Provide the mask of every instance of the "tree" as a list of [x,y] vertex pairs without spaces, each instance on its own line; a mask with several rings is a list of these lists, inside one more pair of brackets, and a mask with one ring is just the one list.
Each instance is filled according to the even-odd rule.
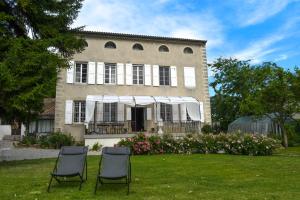
[[259,77],[256,77],[253,75],[254,71],[254,67],[249,64],[249,61],[240,61],[236,59],[228,58],[230,59],[223,58],[219,58],[212,64],[210,66],[214,72],[214,81],[209,85],[214,89],[215,95],[211,98],[212,110],[212,117],[213,121],[220,123],[220,127],[222,131],[227,131],[228,125],[230,123],[237,118],[246,113],[241,113],[240,107],[242,102],[256,84],[254,84]]
[[268,116],[280,126],[282,131],[282,141],[285,147],[288,147],[288,142],[286,130],[284,125],[287,119],[291,119],[295,113],[300,112],[300,74],[299,69],[295,68],[295,74],[278,66],[274,63],[266,62],[260,65],[250,65],[250,61],[241,61],[234,59],[228,59],[218,58],[211,66],[215,73],[214,80],[211,85],[214,89],[216,94],[213,98],[212,104],[213,108],[213,119],[219,121],[223,129],[227,129],[229,123],[240,116],[253,115],[257,117]]
[[284,147],[288,147],[288,140],[287,131],[285,125],[286,121],[292,119],[295,114],[300,111],[300,105],[299,86],[300,88],[299,81],[297,75],[299,71],[296,67],[295,72],[297,73],[293,73],[278,66],[274,63],[264,63],[262,67],[267,67],[271,69],[271,72],[265,75],[263,87],[257,89],[253,94],[248,96],[243,102],[241,107],[242,111],[246,112],[250,110],[257,116],[266,115],[278,124],[281,129],[282,133],[282,142]]
[[[48,96],[55,96],[55,91],[56,79],[58,70],[62,68],[68,67],[68,61],[74,53],[82,51],[87,44],[84,39],[75,35],[71,28],[72,23],[77,16],[82,4],[82,0],[64,0],[60,1],[52,0],[5,0],[0,2],[0,7],[1,11],[0,18],[0,35],[1,33],[0,44],[0,117],[10,121],[26,122],[27,128],[30,121],[35,118],[42,108],[43,104],[43,99]],[[75,31],[81,30],[82,26],[73,30]]]

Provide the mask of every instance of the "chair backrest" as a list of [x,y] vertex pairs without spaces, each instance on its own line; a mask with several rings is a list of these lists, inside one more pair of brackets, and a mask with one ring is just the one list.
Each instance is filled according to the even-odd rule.
[[63,146],[60,151],[57,161],[56,166],[56,171],[62,173],[67,173],[71,171],[73,172],[75,171],[81,174],[83,173],[83,171],[86,161],[86,159],[88,148],[84,146]]
[[60,151],[60,155],[74,155],[87,154],[88,148],[89,147],[83,146],[63,146]]
[[130,157],[131,153],[130,148],[126,147],[105,147],[103,148],[102,149],[102,154],[115,155],[129,155]]

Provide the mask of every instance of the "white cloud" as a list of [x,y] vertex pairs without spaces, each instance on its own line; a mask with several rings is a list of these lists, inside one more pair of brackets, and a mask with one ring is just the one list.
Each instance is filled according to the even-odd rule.
[[[74,26],[79,26],[86,25],[86,30],[103,31],[120,32],[138,34],[155,35],[176,37],[208,40],[208,49],[222,44],[224,40],[224,35],[222,23],[210,12],[186,13],[185,12],[179,13],[166,12],[166,9],[163,9],[151,1],[137,1],[125,0],[121,1],[117,0],[89,0],[84,2],[82,10]],[[165,3],[169,0],[160,0],[159,3]]]
[[242,3],[241,1],[237,1],[234,3],[238,4],[237,18],[241,26],[247,26],[257,24],[263,22],[271,17],[272,17],[279,13],[286,8],[288,4],[298,0],[247,0]]

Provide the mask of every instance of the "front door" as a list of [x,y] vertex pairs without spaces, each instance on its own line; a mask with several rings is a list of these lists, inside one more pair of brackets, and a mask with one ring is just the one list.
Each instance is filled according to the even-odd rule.
[[132,121],[132,131],[137,132],[144,131],[144,108],[142,107],[132,107],[131,111]]

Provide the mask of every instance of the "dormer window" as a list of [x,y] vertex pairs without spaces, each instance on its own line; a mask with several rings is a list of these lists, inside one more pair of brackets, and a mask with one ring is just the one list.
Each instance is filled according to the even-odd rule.
[[193,50],[189,47],[185,47],[183,51],[185,55],[186,54],[193,54]]
[[163,45],[162,44],[159,48],[159,52],[169,52],[169,48],[167,46]]
[[132,49],[135,50],[140,51],[144,50],[142,45],[138,43],[137,43],[133,45]]
[[116,44],[114,42],[110,41],[104,44],[106,45],[103,47],[111,49],[116,49]]

